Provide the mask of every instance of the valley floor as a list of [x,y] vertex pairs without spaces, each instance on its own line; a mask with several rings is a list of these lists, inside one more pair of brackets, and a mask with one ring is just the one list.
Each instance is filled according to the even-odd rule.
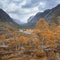
[[50,24],[50,27],[48,24],[44,19],[42,19],[37,23],[36,28],[32,29],[23,29],[18,31],[18,29],[16,28],[11,27],[10,24],[8,27],[7,25],[3,23],[4,24],[0,24],[0,60],[60,60],[60,26],[56,26],[55,24]]

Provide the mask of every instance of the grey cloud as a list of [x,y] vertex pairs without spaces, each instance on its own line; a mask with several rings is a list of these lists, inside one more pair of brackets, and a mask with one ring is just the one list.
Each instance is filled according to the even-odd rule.
[[21,7],[23,8],[29,8],[34,7],[38,5],[39,5],[40,0],[31,0],[29,4],[28,5],[28,0],[26,4]]
[[43,9],[43,7],[39,5],[38,9],[39,7],[39,10],[43,10],[43,11],[47,9],[50,9],[54,7],[58,4],[57,1],[58,0],[48,0],[50,1],[46,0],[42,1],[46,3],[46,5]]
[[13,1],[9,0],[12,2],[16,3],[17,5],[24,1],[25,0],[11,0]]

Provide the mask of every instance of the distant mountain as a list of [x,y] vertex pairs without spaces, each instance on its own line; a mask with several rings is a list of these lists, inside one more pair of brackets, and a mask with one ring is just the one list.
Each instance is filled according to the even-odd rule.
[[48,21],[50,23],[54,23],[58,25],[60,25],[60,4],[55,7],[51,9],[48,9],[43,12],[38,12],[35,16],[31,16],[28,20],[28,23],[23,26],[30,28],[28,27],[32,28],[36,26],[35,25],[40,18],[45,18],[47,22]]
[[29,17],[28,22],[32,22],[32,20],[34,16],[30,16],[32,17]]
[[5,22],[12,22],[12,18],[4,11],[1,9],[0,10],[0,21]]
[[45,17],[46,19],[47,20],[52,23],[54,23],[58,25],[60,25],[59,23],[60,19],[60,4],[58,5],[52,9],[50,11]]
[[6,23],[14,27],[18,27],[19,25],[15,22],[14,21],[4,10],[0,9],[0,22]]
[[15,22],[14,21],[6,12],[1,9],[0,10],[0,35],[3,34],[8,34],[8,35],[12,32],[17,31],[15,30],[19,30],[20,26],[21,25],[19,25]]
[[18,24],[20,25],[25,24],[19,20],[15,19],[12,20],[14,21]]
[[[46,10],[43,12],[38,12],[30,21],[30,23],[36,23],[39,19],[40,18],[45,17],[45,15],[49,13],[50,10],[48,10],[50,9]],[[29,19],[30,19],[30,18],[29,17]],[[29,20],[28,19],[28,21],[29,21]]]

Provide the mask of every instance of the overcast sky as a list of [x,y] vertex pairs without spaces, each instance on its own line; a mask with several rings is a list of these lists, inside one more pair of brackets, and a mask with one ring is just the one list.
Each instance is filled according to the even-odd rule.
[[50,9],[54,7],[58,4],[60,4],[60,0],[0,0],[0,8],[1,8],[5,11],[14,19],[18,20],[22,22],[25,22],[26,23],[28,18],[33,15],[34,15],[39,12],[41,12],[47,9]]

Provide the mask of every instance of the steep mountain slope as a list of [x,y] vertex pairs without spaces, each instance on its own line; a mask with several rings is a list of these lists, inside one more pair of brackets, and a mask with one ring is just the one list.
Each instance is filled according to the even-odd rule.
[[33,28],[34,28],[36,23],[37,23],[37,20],[38,22],[40,18],[45,18],[47,22],[48,21],[50,23],[55,23],[56,25],[60,25],[60,4],[55,7],[51,9],[46,10],[43,12],[39,12],[34,16],[31,18],[31,17],[28,19],[28,23],[23,26],[30,28],[28,27]]
[[4,11],[1,9],[0,10],[0,21],[5,22],[13,22],[12,18]]
[[[14,27],[18,27],[19,25],[15,22],[13,20],[6,12],[1,9],[0,10],[0,22],[5,23],[10,25]],[[0,23],[0,24],[1,24],[2,23]]]
[[47,20],[52,23],[54,23],[58,25],[59,25],[60,15],[60,4],[58,5],[52,9],[50,11],[45,17],[46,19]]
[[43,12],[39,12],[31,19],[30,23],[36,23],[39,19],[40,18],[45,17],[45,15],[49,13],[50,10],[48,10],[50,9],[46,10]]
[[7,35],[8,32],[12,32],[18,30],[19,26],[16,22],[14,22],[12,18],[4,11],[1,9],[0,10],[0,34],[6,33]]

